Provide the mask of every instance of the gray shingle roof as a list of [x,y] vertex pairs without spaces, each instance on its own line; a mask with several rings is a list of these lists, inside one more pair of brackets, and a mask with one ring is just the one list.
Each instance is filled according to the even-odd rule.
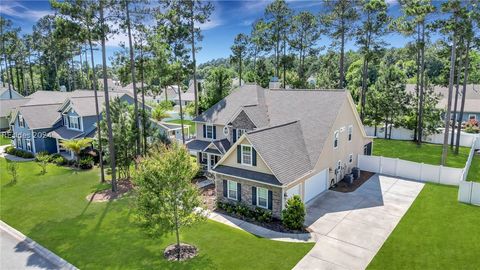
[[25,98],[21,98],[23,99],[0,99],[0,117],[6,117],[18,107],[25,104],[25,103],[29,101],[29,99]]
[[48,136],[55,138],[62,139],[73,139],[78,137],[84,133],[81,131],[77,131],[66,128],[68,127],[62,126],[48,133]]
[[299,121],[298,121],[247,133],[247,137],[261,157],[262,157],[273,173],[281,183],[286,184],[293,181],[311,171],[313,167],[308,154],[304,141],[304,137],[302,133],[302,128]]
[[62,104],[58,103],[52,104],[27,105],[25,105],[18,107],[18,110],[25,120],[25,121],[30,129],[37,129],[48,128],[52,127],[55,123],[61,119],[61,115],[58,111],[58,107]]
[[227,166],[221,165],[219,165],[212,170],[216,172],[224,174],[229,175],[240,177],[242,178],[255,180],[257,181],[280,186],[282,185],[274,175],[262,173],[244,169]]
[[243,110],[257,127],[254,131],[247,132],[246,136],[250,140],[261,156],[281,183],[285,184],[295,180],[312,170],[317,162],[329,133],[342,105],[346,102],[348,93],[343,90],[286,90],[280,89],[276,90],[264,89],[255,85],[244,85],[234,91],[227,97],[199,116],[193,121],[206,122],[222,125],[226,125],[239,110]]
[[200,151],[204,150],[210,143],[209,141],[196,140],[192,140],[186,144],[186,146],[189,150]]

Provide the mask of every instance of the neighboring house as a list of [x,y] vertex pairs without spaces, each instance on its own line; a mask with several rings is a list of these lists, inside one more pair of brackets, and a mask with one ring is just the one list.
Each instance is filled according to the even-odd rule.
[[[480,85],[476,84],[469,84],[466,88],[465,104],[463,116],[461,120],[462,122],[466,122],[471,119],[476,119],[474,120],[480,121]],[[448,102],[448,87],[438,86],[433,87],[434,92],[441,95],[439,102],[436,107],[440,109],[446,110]],[[460,109],[462,97],[461,94],[458,96],[457,107],[457,122],[459,118],[459,113]],[[411,93],[415,93],[415,84],[407,84],[406,87],[407,92]],[[451,112],[453,113],[454,106],[455,92],[456,88],[454,86],[452,95]],[[444,121],[444,114],[442,114],[442,118]],[[462,90],[462,85],[459,90],[461,92]],[[453,120],[453,115],[451,115],[451,116]]]
[[[159,122],[152,119],[152,123],[156,128],[157,130],[165,135],[172,141],[176,140],[180,142],[182,141],[181,124],[164,122]],[[186,140],[190,139],[190,129],[189,131],[190,126],[188,125],[184,125],[185,134],[185,138]]]
[[187,144],[189,151],[196,156],[198,161],[215,179],[217,197],[219,201],[242,202],[248,205],[272,210],[274,216],[279,217],[287,199],[297,193],[306,203],[343,178],[357,163],[358,154],[371,154],[372,140],[366,135],[352,99],[348,91],[340,90],[302,90],[264,89],[256,85],[246,84],[236,90],[199,116],[194,119],[197,129],[196,139]]
[[168,86],[164,89],[162,89],[162,93],[161,93],[153,99],[157,102],[155,103],[159,103],[166,100],[173,101],[177,95],[178,90],[178,86],[174,85],[170,86]]
[[[21,99],[25,97],[13,89],[9,90],[8,91],[8,86],[6,87],[0,86],[0,100],[15,99]],[[11,91],[11,98],[10,96],[10,92]]]
[[[29,96],[30,100],[17,108],[12,116],[10,123],[13,135],[13,143],[16,148],[35,153],[46,151],[50,153],[60,153],[64,151],[61,147],[60,141],[64,140],[75,139],[95,136],[96,126],[96,114],[94,92],[87,90],[77,90],[72,92],[44,91],[37,92]],[[123,92],[110,92],[110,99],[119,98],[133,105],[133,97]],[[103,104],[102,99],[104,98],[101,92],[98,92],[99,104]]]
[[[189,85],[186,91],[182,92],[181,97],[182,103],[181,101],[183,107],[191,103],[195,102],[195,92],[193,80],[189,80]],[[203,84],[203,80],[197,80],[197,85],[198,85],[197,89],[199,97],[201,95],[202,95]],[[180,98],[177,91],[175,95],[174,101],[176,105],[180,105]]]
[[30,100],[26,98],[22,98],[20,99],[0,99],[0,131],[4,131],[9,129],[10,116],[16,108],[24,104]]

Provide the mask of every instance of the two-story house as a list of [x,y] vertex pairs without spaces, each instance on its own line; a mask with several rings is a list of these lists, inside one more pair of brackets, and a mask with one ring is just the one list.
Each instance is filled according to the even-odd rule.
[[[13,135],[12,140],[13,144],[16,148],[35,153],[46,151],[50,153],[60,153],[64,151],[61,146],[60,141],[95,136],[97,113],[96,115],[94,92],[86,90],[78,90],[71,92],[39,91],[30,97],[30,101],[15,110],[10,123]],[[123,92],[110,92],[110,98],[118,98],[130,104],[133,104],[133,97]],[[102,104],[103,96],[101,91],[98,96],[100,104]]]
[[187,144],[188,149],[197,156],[199,163],[204,164],[214,176],[218,200],[236,203],[241,202],[254,207],[259,207],[271,210],[274,216],[279,217],[287,199],[296,194],[300,196],[304,202],[308,202],[342,179],[357,163],[358,154],[370,154],[372,140],[366,135],[352,99],[348,91],[340,90],[279,90],[264,89],[255,85],[244,85],[196,118],[197,132],[197,139]]

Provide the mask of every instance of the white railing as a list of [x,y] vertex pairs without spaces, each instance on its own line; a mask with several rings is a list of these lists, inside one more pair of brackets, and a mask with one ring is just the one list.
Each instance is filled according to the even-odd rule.
[[472,143],[470,151],[466,164],[462,180],[459,184],[458,201],[473,204],[480,205],[480,183],[471,181],[467,181],[468,172],[472,162],[475,151],[476,145],[480,141],[477,137]]

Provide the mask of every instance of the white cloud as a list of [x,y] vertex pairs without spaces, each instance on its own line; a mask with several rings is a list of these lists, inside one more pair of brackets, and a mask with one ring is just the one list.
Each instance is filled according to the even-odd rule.
[[0,1],[0,14],[17,18],[21,18],[30,21],[36,21],[42,17],[55,13],[51,10],[36,10],[30,9],[19,3],[15,1]]

